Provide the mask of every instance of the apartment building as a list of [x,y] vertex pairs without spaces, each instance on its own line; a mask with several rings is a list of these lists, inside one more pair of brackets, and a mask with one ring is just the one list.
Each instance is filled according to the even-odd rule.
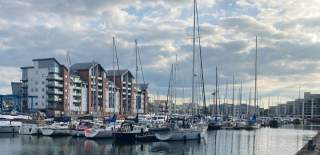
[[119,87],[116,86],[113,81],[109,81],[108,83],[109,87],[108,100],[108,104],[106,108],[106,112],[110,114],[115,113],[119,113],[120,107],[119,108],[120,104],[120,91]]
[[41,110],[51,110],[57,113],[62,113],[68,110],[69,85],[68,80],[68,71],[66,67],[62,65],[54,58],[47,58],[43,59],[32,59],[33,66],[21,67],[22,71],[22,96],[35,96],[38,100],[32,105],[29,100],[23,100],[23,107],[29,107],[33,106],[34,109]]
[[148,94],[147,87],[148,89],[148,84],[139,84],[137,85],[136,100],[136,106],[137,112],[142,114],[143,112],[144,114],[148,112],[148,106],[147,108],[148,102]]
[[80,76],[75,73],[72,72],[70,75],[70,85],[69,89],[70,95],[69,93],[70,98],[69,103],[69,110],[71,114],[84,114],[88,113],[87,100],[87,87],[88,87],[86,82],[80,78]]
[[109,81],[113,81],[113,80],[115,76],[115,82],[116,86],[119,88],[120,96],[119,114],[134,115],[136,112],[136,106],[135,97],[136,99],[135,93],[136,91],[135,82],[136,84],[135,79],[131,72],[129,70],[125,69],[123,70],[108,70],[107,73],[107,77]]
[[87,83],[87,109],[88,113],[93,114],[104,114],[106,109],[106,107],[108,100],[108,92],[109,90],[108,81],[106,77],[106,73],[104,69],[99,63],[95,62],[88,62],[84,63],[77,63],[72,65],[70,70],[80,76],[81,79],[86,83]]

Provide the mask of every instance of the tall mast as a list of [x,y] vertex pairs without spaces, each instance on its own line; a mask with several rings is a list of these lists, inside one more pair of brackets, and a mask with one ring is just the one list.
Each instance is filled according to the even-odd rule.
[[257,104],[257,35],[256,38],[256,43],[255,58],[255,63],[254,61],[255,65],[255,87],[254,90],[255,88],[254,92],[255,90],[254,97],[254,102],[255,112],[256,114]]
[[216,116],[218,113],[218,69],[216,65],[216,82],[215,97],[215,107],[216,111],[215,109],[216,114],[215,112]]
[[116,90],[115,75],[115,39],[113,36],[112,40],[113,38],[113,67],[112,65],[113,69],[113,86],[114,84],[113,88],[112,97],[112,103],[113,101],[112,105],[114,110],[113,111],[115,114],[115,96]]
[[241,108],[242,104],[242,81],[240,82],[239,95],[239,103],[240,107],[239,114],[241,117],[241,114],[242,110],[241,112],[242,106]]
[[[169,110],[169,106],[168,108],[169,101],[171,105],[170,108],[171,106],[170,110],[172,107],[172,91],[171,87],[172,85],[172,81],[173,67],[174,67],[172,63],[171,68],[169,80],[169,83],[167,95],[167,98],[165,106],[165,115]],[[171,110],[170,111],[171,113]]]
[[226,83],[225,88],[224,102],[223,105],[223,113],[226,114],[227,114],[225,110],[225,106],[227,105],[228,99],[228,83]]
[[[136,64],[136,70],[135,74],[136,80],[136,87],[137,95],[139,93],[138,90],[138,44],[136,39],[135,41],[135,50]],[[138,110],[137,101],[138,101],[136,97],[136,111],[138,114]]]
[[176,78],[177,74],[177,70],[178,62],[177,64],[178,60],[177,56],[176,54],[176,58],[175,62],[176,60],[174,67],[175,65],[174,70],[174,94],[173,92],[174,98],[174,102],[173,111],[175,114],[176,108],[176,104],[177,98],[176,100],[177,90],[176,86],[177,82],[176,80],[177,76]]
[[[71,73],[70,69],[71,65],[70,53],[71,52],[67,51],[66,56],[66,61],[68,66],[67,70],[68,68],[67,78],[68,76],[67,80],[68,84],[69,87],[67,93],[68,91],[67,103],[66,110],[67,114],[69,114],[70,108],[70,103],[71,105],[70,100],[70,96],[71,98],[70,93],[70,71]],[[80,106],[81,108],[81,105]],[[80,112],[81,114],[81,111]]]
[[194,113],[194,89],[195,85],[194,87],[195,73],[195,38],[196,40],[195,36],[195,32],[196,18],[196,10],[195,8],[196,0],[194,0],[194,9],[193,7],[194,12],[193,17],[194,17],[193,21],[194,19],[193,24],[193,58],[192,73],[192,107],[193,111],[192,109],[193,113]]
[[233,74],[233,82],[232,95],[232,114],[234,117],[235,109],[235,104],[234,103],[235,97],[234,92],[235,94],[235,85],[234,87],[235,82],[234,77],[234,72]]
[[194,1],[195,3],[196,18],[197,22],[197,33],[199,48],[200,65],[201,71],[201,81],[202,93],[203,109],[204,114],[207,115],[206,98],[205,92],[204,77],[203,67],[202,54],[201,40],[200,33],[200,27],[199,23],[198,12],[197,2],[196,0]]
[[249,109],[251,105],[251,86],[249,89],[248,101],[247,110],[247,117],[251,112],[249,110]]

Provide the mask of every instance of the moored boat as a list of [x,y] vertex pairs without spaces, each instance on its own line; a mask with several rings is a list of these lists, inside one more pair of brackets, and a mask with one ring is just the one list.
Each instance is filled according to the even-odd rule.
[[40,133],[40,132],[38,124],[34,123],[22,123],[22,124],[19,129],[19,134],[26,135],[36,135]]
[[[136,140],[137,135],[141,134],[139,135],[143,136],[142,135],[149,132],[149,129],[145,126],[141,124],[136,124],[132,121],[126,121],[122,123],[121,126],[117,131],[113,132],[113,137],[115,142],[120,143],[134,143]],[[139,137],[140,139],[144,137]]]
[[0,121],[0,133],[15,133],[19,132],[19,129],[22,123],[17,121],[6,120],[4,121]]
[[158,140],[163,141],[171,141],[190,140],[198,140],[202,138],[208,127],[204,122],[204,124],[198,123],[199,124],[194,124],[191,122],[185,119],[173,119],[169,121],[170,127],[170,131],[164,132],[156,132],[155,135]]
[[42,135],[47,136],[67,136],[71,135],[71,131],[69,127],[68,123],[60,122],[58,123],[54,123],[50,125],[45,126],[40,128],[40,130],[42,134]]
[[84,132],[86,138],[92,138],[90,139],[99,138],[112,138],[112,132],[114,131],[114,127],[112,126],[100,125],[96,125],[91,128],[85,129]]

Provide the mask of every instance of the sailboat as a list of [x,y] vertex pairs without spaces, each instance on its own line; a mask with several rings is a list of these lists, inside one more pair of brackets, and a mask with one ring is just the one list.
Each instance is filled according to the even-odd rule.
[[257,121],[257,108],[260,108],[257,105],[257,58],[258,60],[257,53],[257,35],[256,37],[256,42],[255,59],[255,80],[254,87],[255,85],[254,94],[254,110],[255,108],[253,115],[250,117],[249,118],[247,122],[246,129],[251,130],[257,129],[260,128],[260,124]]
[[216,66],[216,90],[213,94],[214,97],[215,95],[215,114],[209,119],[208,124],[208,130],[217,130],[221,129],[223,120],[221,116],[219,116],[218,107],[218,70]]
[[[113,44],[113,84],[114,84],[112,96],[112,100],[114,107],[113,106],[114,113],[113,117],[107,120],[102,120],[105,122],[95,123],[92,128],[89,128],[85,130],[85,137],[88,138],[92,139],[95,138],[112,138],[113,136],[113,131],[114,133],[119,126],[119,125],[116,124],[117,117],[115,113],[115,108],[116,110],[115,103],[115,80],[115,57],[118,58],[117,55],[117,53],[115,39],[113,36],[112,40]],[[118,72],[119,70],[119,65],[118,67]],[[118,59],[117,60],[118,62]]]
[[[188,140],[201,139],[206,131],[208,127],[206,123],[201,120],[200,122],[194,123],[194,117],[188,118],[183,117],[185,118],[172,118],[168,121],[166,125],[169,127],[169,131],[165,132],[156,132],[155,135],[158,140],[163,141],[177,141],[184,140],[184,141]],[[192,100],[193,108],[196,106],[195,105],[195,96],[194,98],[195,92],[195,59],[196,50],[195,48],[196,38],[195,33],[196,35],[196,21],[198,25],[198,30],[197,28],[199,41],[200,58],[201,60],[201,55],[200,34],[199,36],[200,31],[199,27],[197,9],[197,2],[198,1],[194,0],[194,9],[193,42],[193,57],[192,78]],[[203,74],[203,69],[201,71],[202,85],[204,109],[204,113],[206,113],[205,97],[204,93]],[[193,109],[193,115],[195,111],[196,110]],[[202,69],[202,61],[201,62],[201,68]],[[199,112],[199,109],[196,111]]]

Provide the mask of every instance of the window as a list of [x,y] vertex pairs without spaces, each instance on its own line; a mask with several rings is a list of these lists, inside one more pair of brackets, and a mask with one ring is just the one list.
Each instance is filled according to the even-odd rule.
[[38,106],[38,104],[39,103],[35,102],[35,106]]
[[42,99],[44,99],[44,96],[42,96]]
[[42,88],[42,92],[46,91],[44,90],[46,89]]
[[38,81],[35,81],[35,85],[39,84],[38,83]]
[[42,84],[45,84],[44,80],[43,82],[42,80]]
[[38,90],[39,89],[35,88],[35,92],[38,92]]

